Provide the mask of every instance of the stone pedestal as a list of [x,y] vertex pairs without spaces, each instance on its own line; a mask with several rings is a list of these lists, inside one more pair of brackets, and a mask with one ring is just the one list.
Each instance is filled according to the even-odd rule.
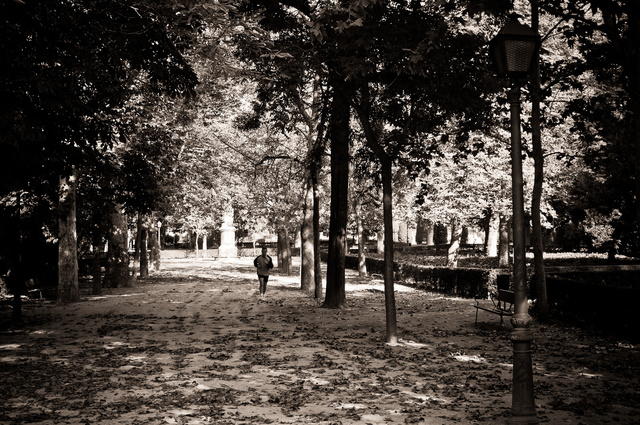
[[221,258],[225,258],[238,257],[238,253],[235,241],[235,228],[233,225],[233,210],[227,210],[225,213],[222,225],[220,227],[220,243],[218,257]]

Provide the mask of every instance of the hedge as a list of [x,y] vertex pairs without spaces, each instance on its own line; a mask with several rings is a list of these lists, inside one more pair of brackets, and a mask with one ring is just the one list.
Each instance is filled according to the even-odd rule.
[[[555,274],[549,274],[546,279],[549,310],[552,317],[600,329],[608,333],[630,338],[635,341],[640,341],[640,328],[636,324],[635,312],[640,298],[640,271],[618,271],[616,272],[594,272]],[[485,297],[499,285],[507,285],[510,273],[509,269],[452,268],[420,265],[394,262],[394,280],[413,287],[459,297]],[[367,271],[371,274],[384,274],[384,260],[366,258]],[[356,256],[347,255],[345,261],[346,268],[358,270],[358,260]],[[529,298],[535,301],[536,295],[535,287],[532,283]],[[326,252],[322,259],[326,260]]]
[[[433,291],[449,295],[470,298],[478,297],[487,298],[490,292],[496,290],[498,277],[507,273],[502,269],[454,268],[431,266],[426,266],[407,263],[394,262],[394,280],[401,282],[406,285],[420,289]],[[384,275],[384,260],[372,258],[365,258],[368,274]],[[345,268],[358,270],[358,256],[348,255],[345,258]],[[323,253],[323,260],[326,260],[326,253]]]
[[546,281],[549,312],[551,316],[582,325],[592,326],[603,330],[608,333],[630,337],[635,340],[640,340],[640,329],[636,323],[636,312],[640,298],[640,288],[638,284],[638,273],[618,272],[614,278],[609,274],[593,273],[589,276],[585,275],[579,276],[574,274],[560,275],[548,275]]
[[[161,259],[184,259],[205,258],[214,259],[218,258],[218,248],[210,248],[205,251],[201,249],[197,251],[193,249],[167,249],[161,251]],[[237,247],[237,257],[254,257],[261,254],[261,247]],[[292,248],[292,257],[299,256],[300,248]],[[274,258],[276,254],[276,248],[269,248],[268,253]]]

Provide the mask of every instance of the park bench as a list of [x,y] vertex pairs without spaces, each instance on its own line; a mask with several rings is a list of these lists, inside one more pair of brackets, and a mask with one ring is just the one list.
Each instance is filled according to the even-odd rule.
[[487,304],[483,305],[481,304],[481,300],[477,298],[475,299],[476,303],[474,306],[476,309],[476,318],[475,322],[477,325],[478,317],[478,311],[481,310],[496,314],[500,316],[501,324],[503,323],[503,316],[512,316],[514,313],[514,292],[506,289],[498,289],[497,293],[491,293],[492,306]]

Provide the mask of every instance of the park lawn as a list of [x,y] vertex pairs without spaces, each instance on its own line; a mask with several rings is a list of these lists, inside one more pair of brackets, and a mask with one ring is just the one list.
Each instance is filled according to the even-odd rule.
[[[26,328],[16,331],[5,328],[0,335],[0,424],[238,424],[261,423],[318,424],[501,424],[508,418],[511,404],[511,359],[510,324],[501,325],[497,316],[481,311],[477,326],[472,300],[442,296],[396,285],[396,296],[401,344],[392,347],[385,344],[384,298],[381,281],[347,272],[347,307],[335,310],[325,309],[298,290],[299,278],[274,274],[264,301],[257,294],[257,281],[251,259],[230,260],[168,260],[151,277],[130,288],[106,289],[101,297],[85,294],[80,302],[67,305],[33,301],[24,305]],[[562,324],[534,324],[533,370],[538,417],[544,424],[636,424],[640,415],[640,349],[631,343]],[[7,306],[0,311],[3,321],[11,317]]]

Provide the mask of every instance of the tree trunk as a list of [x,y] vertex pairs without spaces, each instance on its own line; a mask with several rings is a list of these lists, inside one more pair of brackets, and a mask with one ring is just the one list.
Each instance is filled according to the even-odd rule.
[[277,242],[278,250],[277,257],[278,255],[278,267],[284,274],[288,275],[292,275],[291,254],[291,248],[287,229],[285,225],[281,224],[278,230],[278,238]]
[[[627,90],[630,96],[629,107],[632,113],[633,119],[633,132],[632,141],[634,148],[634,153],[635,159],[634,164],[635,188],[634,186],[635,198],[635,228],[636,234],[640,234],[640,131],[640,53],[637,48],[631,49],[625,49],[626,60],[622,61],[623,66],[627,67],[627,73],[629,80],[629,86]],[[629,39],[637,41],[640,36],[640,11],[636,5],[636,2],[628,2],[629,5],[626,9],[628,16],[628,28],[627,32]],[[612,23],[616,24],[616,20],[611,20]]]
[[127,222],[121,205],[113,205],[110,217],[110,225],[108,237],[108,254],[107,269],[105,275],[105,284],[112,288],[130,286],[131,281],[129,273],[129,265],[130,257],[128,251],[128,235]]
[[23,326],[24,324],[22,314],[22,296],[24,289],[24,280],[22,275],[18,272],[12,278],[15,280],[12,282],[13,288],[12,313],[12,324],[15,326]]
[[417,245],[417,227],[412,225],[413,226],[408,225],[407,230],[408,237],[408,241],[411,246],[413,246]]
[[396,314],[395,294],[394,285],[394,257],[393,234],[392,195],[392,164],[390,158],[383,158],[382,163],[383,203],[383,210],[384,232],[385,236],[384,243],[385,247],[384,260],[384,278],[387,343],[392,345],[397,344],[398,336]]
[[331,108],[330,128],[329,132],[331,143],[331,199],[326,291],[324,306],[330,308],[338,308],[343,306],[346,300],[345,289],[345,253],[348,217],[348,189],[349,167],[349,137],[350,105],[346,85],[341,76],[333,70],[332,77],[333,98]]
[[314,247],[313,205],[314,199],[312,177],[308,176],[306,183],[306,188],[303,209],[303,218],[301,230],[301,290],[310,294],[314,292],[315,286]]
[[149,277],[148,245],[148,227],[145,219],[138,221],[141,226],[139,230],[140,237],[139,240],[140,245],[139,250],[140,261],[139,264],[140,265],[139,276],[142,279]]
[[370,123],[369,118],[370,105],[369,100],[369,87],[365,83],[362,87],[362,105],[356,109],[366,137],[368,146],[374,151],[381,164],[382,170],[384,241],[384,282],[386,329],[386,339],[388,344],[396,345],[398,341],[398,334],[396,312],[394,281],[394,237],[392,205],[393,201],[392,178],[392,159],[386,152]]
[[[633,110],[634,122],[634,134],[633,138],[635,158],[635,196],[636,218],[636,231],[640,230],[640,95],[635,95],[635,101],[631,102]],[[637,89],[640,94],[640,81],[635,89]],[[635,72],[640,72],[640,64],[638,64],[638,70]],[[636,78],[640,80],[640,76]]]
[[451,240],[447,252],[447,267],[456,268],[458,263],[459,252],[462,232],[462,228],[457,218],[451,219]]
[[23,249],[22,232],[21,228],[22,224],[21,212],[22,208],[22,191],[16,191],[16,208],[15,239],[13,237],[9,238],[16,243],[17,249],[14,257],[12,254],[10,257],[10,270],[7,282],[13,293],[12,308],[12,324],[15,326],[21,326],[24,324],[22,314],[22,294],[26,291],[24,267],[22,262],[23,260]]
[[422,218],[418,217],[417,216],[416,233],[416,240],[417,244],[422,244],[426,239],[424,221]]
[[143,223],[143,219],[142,214],[138,213],[136,221],[136,226],[134,242],[134,249],[133,260],[131,268],[131,274],[132,278],[139,272],[140,268],[140,250],[142,234]]
[[276,243],[276,250],[277,266],[281,271],[284,262],[283,255],[283,248],[282,243],[283,245],[282,238],[283,238],[282,231],[282,225],[280,222],[277,227],[276,234],[277,238]]
[[394,258],[393,217],[392,204],[393,200],[392,181],[392,160],[386,152],[384,148],[380,143],[379,138],[375,133],[369,122],[369,90],[368,85],[364,84],[361,92],[363,103],[356,109],[366,137],[368,146],[374,151],[381,163],[382,169],[383,201],[384,243],[384,284],[387,339],[387,343],[391,345],[397,344],[398,338],[394,283]]
[[385,252],[385,236],[384,229],[381,231],[376,232],[376,239],[377,253],[380,254],[384,254]]
[[136,234],[134,244],[134,251],[133,260],[134,264],[135,264],[139,263],[140,259],[140,247],[142,223],[142,218],[139,213],[137,220],[136,229]]
[[207,237],[208,239],[208,230],[204,229],[202,237],[202,253],[204,258],[208,257],[207,256],[208,246]]
[[364,226],[362,218],[362,206],[358,203],[356,210],[357,231],[358,243],[358,270],[359,276],[366,276],[367,272],[365,250]]
[[435,227],[433,223],[429,221],[427,221],[426,226],[426,243],[428,246],[432,246],[436,243],[434,241]]
[[[536,299],[536,307],[540,320],[548,321],[548,305],[546,285],[546,276],[543,255],[544,251],[541,220],[541,203],[544,173],[544,158],[541,139],[540,116],[540,77],[539,56],[534,61],[534,69],[530,83],[531,107],[532,143],[535,173],[531,207],[533,228],[532,241],[534,256]],[[538,0],[531,0],[532,22],[532,28],[537,34],[539,21]]]
[[319,177],[318,167],[316,166],[312,172],[313,194],[313,233],[314,255],[314,266],[315,288],[314,297],[318,300],[322,299],[323,293],[320,246],[320,200],[318,183]]
[[77,255],[76,218],[76,199],[77,177],[75,172],[69,176],[60,178],[59,204],[59,210],[58,249],[59,253],[58,264],[58,302],[74,302],[79,300],[78,266]]
[[500,229],[500,217],[496,212],[491,212],[488,221],[486,243],[486,255],[489,257],[498,257],[498,244]]
[[[160,250],[165,250],[166,248],[166,225],[162,224],[160,228],[160,237],[159,244]],[[174,237],[174,244],[175,242],[175,235]]]
[[103,250],[103,246],[100,240],[95,240],[100,238],[98,236],[94,241],[93,247],[94,249],[92,265],[92,295],[98,295],[102,293],[102,269],[101,258]]
[[499,267],[510,267],[509,256],[509,225],[508,221],[504,215],[500,215],[499,232],[499,247],[498,251],[499,261]]
[[[155,271],[160,270],[161,256],[160,242],[159,238],[160,228],[158,230],[154,230],[150,232],[150,239],[149,244],[151,248],[150,257],[150,261],[152,264]],[[158,223],[155,219],[152,222],[152,224]]]

